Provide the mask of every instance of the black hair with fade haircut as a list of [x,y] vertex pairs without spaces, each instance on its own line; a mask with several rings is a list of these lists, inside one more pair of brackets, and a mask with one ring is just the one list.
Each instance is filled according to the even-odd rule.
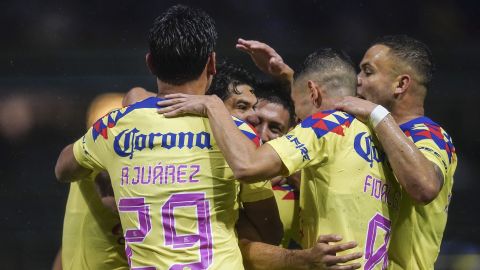
[[432,54],[427,45],[420,41],[406,35],[388,35],[379,38],[372,43],[372,46],[378,44],[386,46],[390,48],[392,54],[400,60],[412,66],[419,76],[420,83],[428,87],[431,83],[435,67],[433,60]]
[[155,75],[162,81],[174,85],[180,85],[198,78],[204,69],[209,56],[214,50],[216,44],[217,34],[214,21],[210,16],[200,9],[195,9],[182,5],[175,5],[156,18],[148,36],[149,47],[152,58]]
[[209,89],[207,90],[206,95],[217,95],[223,102],[229,98],[234,94],[242,94],[237,90],[237,86],[244,84],[248,85],[255,89],[257,83],[254,76],[244,68],[242,66],[234,64],[226,60],[217,65],[217,73],[214,77],[211,85]]
[[[352,60],[344,51],[331,48],[322,48],[310,54],[305,60],[295,78],[298,80],[308,76],[314,76],[308,79],[323,85],[327,91],[329,91],[331,95],[336,96],[354,95],[356,91],[357,81],[356,71]],[[346,89],[349,92],[345,92]]]
[[269,101],[267,102],[278,104],[288,111],[289,115],[289,127],[295,126],[295,111],[294,104],[290,96],[290,85],[283,82],[276,81],[270,80],[262,81],[257,84],[257,87],[255,92],[258,99]]

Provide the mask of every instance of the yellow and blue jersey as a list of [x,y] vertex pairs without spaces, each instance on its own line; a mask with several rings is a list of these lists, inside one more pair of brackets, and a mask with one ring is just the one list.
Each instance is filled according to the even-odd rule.
[[103,205],[100,198],[97,194],[94,180],[97,173],[93,173],[82,181],[71,183],[65,214],[62,241],[62,267],[64,270],[105,269],[124,270],[128,269],[127,261],[124,250],[124,240],[119,217]]
[[398,220],[393,225],[391,244],[389,254],[391,261],[390,269],[434,269],[434,264],[438,256],[442,239],[448,216],[448,206],[452,195],[453,177],[457,164],[457,158],[455,148],[450,137],[444,129],[427,117],[419,117],[399,126],[407,137],[412,140],[425,157],[436,165],[440,170],[444,177],[444,182],[439,194],[433,201],[426,205],[422,205],[416,204],[403,190]]
[[400,190],[378,142],[368,127],[347,113],[332,110],[319,112],[308,117],[285,136],[268,142],[277,152],[290,175],[301,169],[302,177],[300,191],[300,231],[302,248],[312,248],[316,242],[319,235],[338,234],[343,236],[343,241],[355,241],[359,243],[354,251],[364,252],[364,258],[357,260],[367,269],[384,269],[388,264],[387,250],[391,234],[391,226],[397,215],[400,199]]
[[281,244],[282,247],[290,249],[300,249],[299,230],[300,232],[299,223],[300,223],[299,216],[299,192],[292,186],[288,184],[279,185],[273,186],[273,191],[278,208],[282,225],[283,223],[284,232]]
[[[131,268],[154,269],[222,269],[227,265],[231,269],[243,269],[242,259],[234,229],[237,215],[235,211],[237,188],[232,172],[215,142],[207,118],[194,116],[167,118],[157,113],[157,103],[161,98],[152,97],[122,109],[110,113],[95,123],[91,129],[79,140],[74,144],[74,156],[82,166],[95,170],[107,170],[110,176],[125,236],[127,257]],[[233,119],[241,131],[255,143],[259,144],[259,138],[249,126],[238,119]]]

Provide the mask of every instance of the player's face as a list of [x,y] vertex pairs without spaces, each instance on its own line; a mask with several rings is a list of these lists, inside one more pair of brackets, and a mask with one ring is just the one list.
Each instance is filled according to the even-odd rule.
[[309,90],[303,90],[297,87],[303,87],[297,84],[293,87],[291,95],[292,99],[294,102],[295,109],[295,113],[298,119],[301,120],[305,119],[305,118],[311,114],[312,114],[312,109],[313,105],[309,95],[307,94]]
[[388,108],[394,97],[394,81],[395,77],[393,71],[394,60],[392,58],[388,53],[390,49],[383,45],[374,45],[367,50],[360,64],[360,72],[358,75],[357,95],[360,97],[384,106]]
[[255,114],[254,107],[257,102],[257,97],[253,94],[253,90],[251,86],[243,84],[236,86],[237,91],[241,94],[234,93],[224,102],[227,109],[232,115],[240,119],[248,122],[253,125],[257,124],[257,119]]
[[257,105],[255,110],[258,119],[258,123],[255,127],[259,134],[263,142],[269,141],[279,137],[287,133],[289,126],[289,112],[282,105],[275,103],[270,102],[266,100],[260,100]]

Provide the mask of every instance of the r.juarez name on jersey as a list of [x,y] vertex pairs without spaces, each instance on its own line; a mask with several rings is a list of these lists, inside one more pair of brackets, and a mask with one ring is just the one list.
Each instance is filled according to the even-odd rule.
[[[74,153],[77,160],[82,166],[96,170],[105,170],[109,172],[116,199],[125,236],[127,257],[132,268],[141,267],[145,269],[223,269],[227,264],[230,269],[243,269],[241,254],[238,247],[234,227],[236,221],[238,205],[236,195],[238,186],[211,133],[207,118],[191,116],[168,119],[157,113],[157,104],[160,98],[150,98],[126,108],[112,112],[96,122],[83,138],[74,144]],[[247,124],[235,118],[234,120],[240,130],[256,144],[259,145],[259,138]]]

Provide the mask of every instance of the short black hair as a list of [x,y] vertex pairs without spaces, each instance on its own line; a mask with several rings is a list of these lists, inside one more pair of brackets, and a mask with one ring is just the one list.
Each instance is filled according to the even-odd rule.
[[357,82],[356,71],[352,60],[344,51],[331,48],[322,48],[308,55],[296,76],[296,80],[305,76],[314,75],[316,78],[310,78],[324,85],[326,90],[334,94],[344,95],[346,93],[338,93],[334,90],[343,89],[348,90],[350,95],[353,95],[356,91]]
[[290,96],[290,85],[283,82],[276,81],[272,80],[265,80],[267,81],[262,81],[257,84],[257,87],[255,92],[258,99],[262,100],[266,100],[269,102],[281,105],[285,109],[289,112],[289,122],[288,124],[291,128],[295,123],[295,111],[293,102]]
[[150,52],[152,56],[155,75],[162,81],[175,85],[180,85],[198,78],[204,69],[209,56],[214,50],[216,44],[217,34],[214,21],[208,14],[199,9],[195,9],[181,5],[174,5],[155,19],[154,23],[149,33],[148,39]]
[[239,85],[245,84],[251,86],[254,90],[256,86],[256,80],[254,76],[243,67],[232,63],[227,60],[225,60],[217,65],[217,73],[214,77],[212,83],[210,87],[205,94],[210,95],[214,94],[224,101],[228,99],[233,93],[240,94],[236,87]]
[[389,47],[393,55],[397,57],[400,60],[412,66],[419,76],[420,83],[427,86],[431,83],[435,67],[433,60],[432,54],[427,45],[420,41],[406,35],[389,35],[378,38],[371,46],[379,44]]

